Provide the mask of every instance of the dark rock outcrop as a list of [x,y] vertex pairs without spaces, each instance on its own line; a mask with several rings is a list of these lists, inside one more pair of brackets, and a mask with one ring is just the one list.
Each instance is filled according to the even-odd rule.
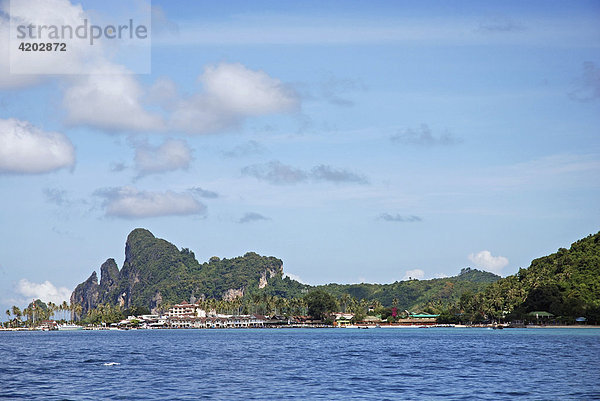
[[88,279],[76,287],[70,298],[71,305],[77,304],[81,306],[81,315],[85,316],[89,310],[94,309],[98,305],[100,298],[100,287],[98,284],[98,279],[95,270]]
[[120,273],[116,263],[114,259],[110,258],[105,263],[101,265],[100,272],[101,270],[100,288],[104,291],[110,291],[114,289],[118,286],[120,279]]
[[189,298],[194,293],[213,298],[227,298],[243,296],[247,288],[264,288],[272,278],[281,278],[283,274],[282,261],[273,257],[266,257],[250,252],[242,257],[227,259],[211,258],[209,263],[199,264],[194,255],[188,248],[180,250],[174,245],[162,239],[156,238],[150,231],[139,228],[132,231],[128,236],[125,247],[125,261],[120,271],[114,259],[109,259],[100,266],[101,279],[99,284],[95,271],[85,282],[78,285],[71,297],[71,302],[81,305],[83,316],[100,304],[119,305],[124,308],[135,306],[141,306],[157,311],[165,305],[178,303]]

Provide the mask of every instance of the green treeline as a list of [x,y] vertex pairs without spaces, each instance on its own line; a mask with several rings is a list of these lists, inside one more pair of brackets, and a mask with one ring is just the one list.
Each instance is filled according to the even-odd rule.
[[478,293],[471,292],[463,293],[458,303],[443,311],[447,319],[453,318],[469,322],[488,320],[502,321],[532,320],[530,313],[538,311],[548,312],[554,315],[553,320],[564,323],[574,323],[577,317],[585,317],[588,323],[596,324],[600,323],[600,232],[573,243],[570,249],[560,248],[556,253],[533,260],[528,269],[520,269],[518,273],[499,280]]
[[[527,320],[530,312],[542,311],[551,313],[556,321],[571,323],[578,317],[585,317],[589,323],[598,323],[600,319],[600,232],[576,242],[568,249],[561,248],[556,253],[534,260],[527,269],[520,269],[517,274],[503,278],[491,273],[468,268],[462,269],[459,275],[446,278],[401,281],[388,284],[330,284],[319,286],[306,285],[284,276],[281,260],[250,252],[240,257],[229,259],[212,258],[207,262],[199,264],[191,250],[178,248],[165,240],[155,238],[148,230],[136,229],[129,235],[126,246],[126,260],[120,272],[111,258],[102,267],[102,278],[98,284],[95,273],[75,290],[71,300],[74,305],[76,317],[91,322],[120,319],[136,308],[165,313],[171,305],[185,301],[196,301],[221,313],[257,313],[267,315],[305,315],[309,313],[308,299],[319,299],[327,305],[327,309],[352,312],[360,316],[375,312],[383,318],[389,317],[393,306],[399,314],[404,311],[441,314],[440,322],[470,322]],[[313,293],[317,290],[330,295],[336,305],[321,297],[315,297]]]

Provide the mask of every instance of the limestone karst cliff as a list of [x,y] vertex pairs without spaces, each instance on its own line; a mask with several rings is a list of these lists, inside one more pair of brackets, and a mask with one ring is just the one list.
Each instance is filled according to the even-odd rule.
[[191,297],[231,298],[243,296],[248,289],[263,288],[271,278],[281,278],[283,274],[282,261],[274,257],[266,257],[250,252],[240,257],[229,259],[213,257],[208,262],[200,264],[189,249],[180,249],[167,241],[155,237],[150,231],[139,228],[131,232],[126,240],[124,266],[119,270],[114,259],[109,259],[100,266],[100,282],[95,270],[87,280],[77,286],[71,296],[71,302],[81,305],[83,315],[100,304],[120,305],[125,308],[133,306],[143,306],[153,309],[180,302]]

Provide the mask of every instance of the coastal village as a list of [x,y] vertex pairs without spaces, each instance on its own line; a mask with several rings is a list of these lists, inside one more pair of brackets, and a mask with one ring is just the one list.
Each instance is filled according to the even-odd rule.
[[[527,325],[522,322],[516,322],[501,324],[494,322],[472,325],[451,324],[439,322],[439,314],[411,313],[405,310],[392,322],[382,319],[380,315],[368,314],[357,320],[355,314],[344,312],[331,313],[326,320],[320,320],[304,315],[293,316],[275,315],[268,316],[260,314],[226,314],[218,313],[215,309],[207,310],[199,303],[184,302],[169,307],[167,314],[152,314],[132,315],[117,322],[108,324],[104,323],[83,325],[65,321],[45,320],[22,326],[0,328],[3,331],[40,331],[107,330],[168,329],[241,329],[264,328],[356,328],[360,329],[379,328],[423,328],[446,327],[487,327],[495,329],[511,328],[536,327],[544,326],[551,321],[552,315],[546,312],[536,312],[535,321]],[[578,324],[584,324],[586,320],[579,320]],[[374,308],[369,308],[372,313]]]
[[379,316],[368,315],[357,321],[353,313],[337,312],[332,314],[327,321],[317,320],[309,316],[267,316],[259,314],[222,314],[213,309],[207,311],[198,303],[190,303],[185,301],[169,308],[167,313],[163,315],[153,314],[145,314],[137,316],[130,316],[116,323],[84,326],[71,323],[60,323],[54,320],[43,320],[28,327],[7,327],[0,330],[39,330],[43,331],[60,330],[119,330],[142,329],[200,329],[283,328],[322,328],[326,327],[349,328],[407,327],[451,327],[455,325],[437,324],[438,315],[422,314],[412,314],[405,310],[405,317],[394,323],[390,323],[384,320]]
[[[5,311],[7,318],[0,330],[83,330],[270,328],[318,327],[361,328],[485,327],[496,329],[523,327],[596,326],[600,321],[600,312],[594,290],[598,275],[591,268],[579,275],[580,266],[592,266],[600,240],[600,233],[589,236],[556,253],[535,260],[529,269],[521,269],[517,275],[502,278],[491,273],[464,267],[457,276],[440,279],[422,280],[412,279],[386,284],[329,284],[319,287],[312,287],[283,276],[282,260],[250,252],[241,257],[230,259],[213,258],[200,266],[190,249],[177,247],[143,229],[135,229],[127,236],[125,265],[119,270],[114,259],[109,259],[100,266],[100,281],[95,271],[72,292],[69,305],[66,300],[59,304],[35,300],[22,310],[15,305]],[[187,275],[159,280],[171,267],[173,259],[185,264]],[[575,285],[564,278],[573,276],[585,281],[587,286]],[[538,283],[548,278],[563,280],[542,286]],[[565,292],[569,288],[588,292]],[[557,268],[569,274],[556,275]],[[194,295],[195,290],[201,295],[199,301]]]

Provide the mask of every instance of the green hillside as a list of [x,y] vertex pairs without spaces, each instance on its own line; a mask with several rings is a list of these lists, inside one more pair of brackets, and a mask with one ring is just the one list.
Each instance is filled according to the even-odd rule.
[[561,248],[557,253],[534,260],[529,268],[520,270],[517,274],[504,278],[487,272],[466,268],[454,277],[420,280],[399,281],[389,284],[330,284],[319,286],[310,286],[285,277],[281,260],[274,257],[261,256],[253,252],[232,259],[213,257],[201,265],[189,249],[181,249],[143,229],[136,229],[127,237],[125,261],[120,271],[113,259],[109,259],[100,267],[101,278],[99,282],[95,272],[72,293],[71,302],[81,306],[82,316],[102,305],[109,305],[122,308],[142,307],[152,310],[164,310],[170,305],[194,298],[207,300],[227,310],[235,309],[248,311],[301,313],[304,297],[313,290],[321,290],[332,295],[337,301],[340,309],[360,310],[370,305],[380,308],[396,307],[402,310],[442,313],[445,318],[469,321],[523,319],[531,311],[548,311],[562,321],[571,322],[577,317],[584,316],[591,321],[598,321],[600,313],[600,232],[574,243],[569,250]]
[[520,269],[517,274],[504,278],[491,285],[482,293],[463,298],[456,307],[474,320],[486,317],[492,319],[524,319],[530,311],[545,311],[551,313],[559,320],[566,322],[573,322],[575,318],[582,316],[587,318],[589,322],[600,322],[600,232],[573,243],[569,249],[561,248],[556,253],[533,260],[528,269]]
[[241,257],[229,259],[211,258],[207,263],[199,264],[191,250],[185,249],[179,250],[176,246],[162,239],[157,238],[146,229],[136,229],[131,232],[127,239],[125,252],[126,256],[123,268],[119,271],[113,259],[108,259],[101,267],[101,278],[99,283],[95,272],[84,282],[77,286],[71,297],[71,302],[82,305],[82,314],[86,315],[88,311],[101,304],[118,305],[124,308],[140,306],[152,309],[161,309],[194,297],[199,298],[231,298],[245,295],[251,288],[258,289],[274,279],[282,276],[282,261],[273,257],[266,257],[250,252]]
[[458,276],[426,280],[418,280],[398,281],[391,284],[329,284],[319,287],[339,298],[344,294],[348,294],[352,297],[358,299],[376,300],[384,306],[390,307],[394,304],[402,310],[407,309],[412,311],[416,309],[437,311],[457,301],[464,292],[478,292],[484,289],[492,283],[500,279],[500,276],[487,272],[467,268],[462,270]]

